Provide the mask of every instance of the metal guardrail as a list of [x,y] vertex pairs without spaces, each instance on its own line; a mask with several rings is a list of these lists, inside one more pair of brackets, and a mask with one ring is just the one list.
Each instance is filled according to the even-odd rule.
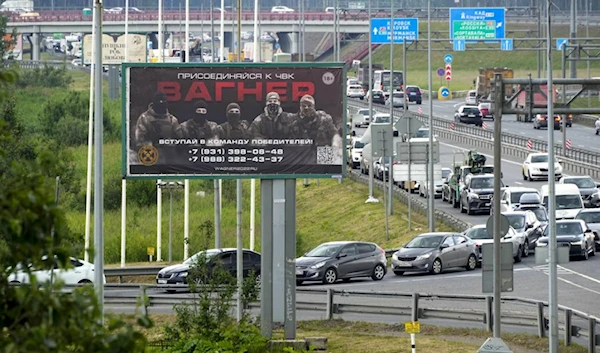
[[[448,139],[454,141],[465,143],[471,146],[492,149],[494,144],[493,137],[493,131],[489,131],[474,127],[464,124],[441,118],[433,117],[433,124],[439,137]],[[555,150],[562,155],[560,158],[565,169],[571,172],[585,175],[589,175],[596,179],[600,178],[600,154],[576,148],[567,151],[566,159],[562,153],[563,149],[561,145],[555,145]],[[547,151],[547,142],[539,140],[528,138],[513,134],[502,132],[503,154],[519,157],[524,159],[530,153],[537,151]],[[394,116],[400,116],[406,114],[410,114],[416,117],[425,124],[429,123],[427,114],[419,114],[412,111],[405,112],[394,109]],[[382,106],[373,105],[373,109],[389,114],[389,108]],[[363,108],[369,105],[364,102],[352,102],[350,105]],[[532,141],[532,149],[526,149],[528,139]],[[454,131],[449,127],[454,123]]]
[[89,69],[84,66],[78,66],[72,65],[69,61],[57,60],[7,60],[4,64],[5,67],[12,67],[17,66],[25,69],[29,69],[42,68],[46,66],[56,68],[63,68],[74,70],[78,69],[83,70]]
[[[296,310],[322,312],[325,320],[332,320],[336,315],[347,314],[394,316],[403,316],[412,321],[440,320],[481,324],[487,331],[492,331],[493,296],[471,295],[369,291],[328,289],[311,289],[297,288]],[[545,337],[548,329],[548,303],[531,299],[505,296],[501,298],[504,308],[501,313],[501,322],[506,325],[512,325],[522,330],[535,328],[539,337]],[[559,305],[559,329],[567,346],[572,342],[572,337],[577,337],[586,341],[589,353],[595,353],[598,340],[596,335],[599,318],[566,306]],[[189,295],[165,295],[146,292],[147,298],[146,309],[194,303],[194,298]],[[140,303],[139,296],[129,292],[112,295],[109,290],[105,294],[105,305],[136,305]],[[165,289],[161,286],[147,286],[141,285],[140,294],[144,289]],[[250,303],[249,308],[260,308],[260,301]],[[444,302],[449,303],[444,308]]]

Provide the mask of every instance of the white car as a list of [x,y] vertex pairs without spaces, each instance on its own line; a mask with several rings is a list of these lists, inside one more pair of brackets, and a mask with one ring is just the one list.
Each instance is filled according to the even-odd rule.
[[272,13],[291,13],[295,12],[294,9],[292,9],[286,6],[273,6],[271,10]]
[[[404,108],[405,103],[405,99],[404,92],[399,91],[395,91],[394,93],[393,91],[392,98],[391,102],[393,106],[394,107],[400,107]],[[388,98],[385,103],[385,105],[390,105],[390,99]]]
[[[369,109],[360,109],[353,115],[352,116],[352,124],[356,127],[368,126],[370,122],[370,120]],[[375,116],[378,112],[372,109],[371,116]]]
[[[524,162],[522,167],[522,171],[523,179],[532,181],[535,179],[547,179],[549,176],[549,168],[548,153],[532,153],[527,156]],[[562,177],[563,169],[559,161],[555,159],[553,168],[554,172],[554,176],[557,181]]]
[[[94,264],[78,259],[71,257],[70,260],[72,268],[66,269],[62,269],[56,268],[52,270],[38,270],[32,269],[31,274],[36,278],[38,283],[49,282],[53,271],[54,281],[59,279],[65,283],[63,284],[70,285],[92,283],[94,282]],[[7,280],[11,283],[30,283],[30,277],[26,272],[22,270],[22,265],[17,265],[17,271],[11,274]],[[103,274],[103,283],[106,283],[106,279]],[[43,260],[47,261],[47,256],[44,256]]]
[[[434,183],[435,188],[434,191],[434,198],[441,198],[442,194],[442,189],[444,181],[445,180],[436,180]],[[419,188],[418,190],[419,196],[427,198],[429,197],[428,185],[427,181],[419,184]]]
[[468,91],[465,99],[465,103],[468,105],[473,105],[477,106],[477,93],[475,90],[471,90],[469,91]]
[[522,195],[530,193],[537,194],[540,199],[541,197],[540,193],[536,188],[520,187],[511,187],[503,190],[500,203],[501,203],[501,212],[513,211],[520,207],[520,200]]
[[352,84],[347,86],[347,97],[352,98],[360,98],[362,101],[366,95],[362,86],[358,84]]
[[[472,240],[475,244],[478,256],[478,264],[481,264],[483,256],[482,246],[485,244],[493,243],[493,237],[487,233],[486,224],[479,224],[467,229],[463,234]],[[509,226],[509,231],[501,240],[502,243],[511,243],[512,245],[513,251],[512,251],[514,262],[521,262],[522,258],[522,253],[521,245],[523,242],[523,236],[519,235],[513,228]]]

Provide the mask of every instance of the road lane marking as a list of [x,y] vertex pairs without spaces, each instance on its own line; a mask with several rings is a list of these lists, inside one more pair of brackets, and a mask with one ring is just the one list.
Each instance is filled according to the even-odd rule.
[[581,277],[589,280],[598,284],[600,284],[600,280],[597,279],[589,276],[561,266],[556,266],[559,268],[565,271],[570,273]]
[[[579,276],[600,284],[600,280],[598,280],[588,276],[569,269],[565,268],[561,266],[557,266],[557,274],[563,274],[577,275]],[[589,292],[600,295],[600,291],[597,291],[578,284],[566,279],[559,277],[556,278],[563,282],[571,285],[577,288],[582,289]],[[549,276],[549,269],[546,267],[549,265],[541,265],[532,268],[535,270],[541,272]]]

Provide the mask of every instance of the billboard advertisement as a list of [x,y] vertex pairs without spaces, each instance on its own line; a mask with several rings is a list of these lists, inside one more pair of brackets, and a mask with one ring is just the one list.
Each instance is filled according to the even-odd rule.
[[192,178],[284,178],[337,176],[343,174],[343,161],[345,129],[345,73],[342,64],[322,63],[293,63],[171,64],[124,64],[123,97],[124,138],[123,145],[124,175],[129,178],[143,177],[150,178],[173,176]]
[[[106,65],[111,64],[120,64],[126,61],[126,48],[128,52],[127,62],[144,63],[147,61],[147,40],[145,35],[137,34],[119,35],[102,34],[102,63]],[[83,63],[87,65],[91,64],[92,56],[93,37],[90,33],[83,36]]]

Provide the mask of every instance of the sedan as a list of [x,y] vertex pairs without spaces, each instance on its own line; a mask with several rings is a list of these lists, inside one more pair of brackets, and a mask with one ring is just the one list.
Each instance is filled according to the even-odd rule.
[[475,248],[475,243],[468,238],[461,234],[453,233],[435,232],[437,233],[426,233],[417,236],[392,255],[392,269],[396,275],[402,275],[407,272],[428,272],[434,274],[440,274],[444,269],[464,267],[468,270],[476,269],[477,264],[477,254]]
[[[587,260],[590,255],[595,257],[596,251],[594,233],[588,227],[584,221],[579,219],[571,219],[569,220],[558,220],[556,223],[556,239],[558,247],[569,247],[569,253],[570,257],[580,257]],[[547,227],[544,232],[543,237],[538,240],[537,247],[547,247],[549,239],[548,237],[549,227]]]
[[[488,233],[485,224],[479,224],[467,229],[463,234],[469,238],[474,242],[476,247],[479,266],[482,262],[483,258],[483,244],[489,244],[494,242],[493,236]],[[521,237],[517,234],[513,228],[509,226],[509,231],[501,240],[502,243],[508,243],[512,244],[512,252],[513,258],[515,263],[521,262],[522,258],[522,250],[521,246],[522,242]]]
[[296,259],[296,281],[299,286],[305,281],[319,281],[325,284],[335,284],[340,278],[348,283],[352,278],[363,277],[369,277],[376,281],[382,280],[387,272],[387,261],[384,250],[375,243],[350,241],[338,241],[324,243],[318,246],[301,257]]
[[380,90],[371,90],[367,92],[366,96],[367,100],[372,99],[373,104],[374,103],[378,103],[385,104],[386,100],[384,92]]
[[591,229],[594,234],[596,245],[596,249],[600,251],[600,209],[582,209],[577,215],[574,219],[579,219],[584,221],[586,223],[587,227]]
[[[222,269],[228,272],[234,277],[237,272],[237,248],[225,248],[223,249],[211,249],[197,253],[186,260],[182,263],[168,266],[160,270],[156,277],[156,283],[160,285],[180,285],[187,288],[188,281],[187,278],[194,265],[199,265],[201,261],[205,261],[209,275],[218,264]],[[244,277],[248,277],[251,273],[255,274],[258,281],[260,278],[261,254],[245,249],[243,251],[243,273]],[[166,290],[170,293],[174,290]]]
[[[30,274],[33,275],[38,283],[48,282],[52,279],[55,281],[60,280],[67,285],[93,283],[95,278],[94,273],[94,264],[71,257],[70,260],[70,268],[58,268],[57,263],[50,264],[46,255],[41,259],[48,265],[44,268],[36,269],[32,268],[32,265],[28,265],[30,272],[24,270],[23,265],[19,264],[16,267],[16,272],[10,274],[7,280],[11,283],[30,283]],[[105,284],[106,282],[105,276],[103,280]]]
[[547,179],[550,173],[551,176],[552,172],[548,169],[554,169],[554,176],[556,180],[559,180],[562,176],[563,169],[559,162],[556,158],[554,162],[553,168],[550,166],[548,153],[530,153],[525,160],[522,167],[522,171],[523,179],[533,181],[535,177],[535,179]]
[[473,124],[482,127],[483,123],[481,112],[477,106],[461,106],[458,110],[453,119],[457,122],[468,124]]
[[[537,114],[533,122],[533,128],[535,129],[548,128],[548,117],[545,115],[541,114]],[[560,129],[561,121],[560,116],[555,116],[554,120],[553,125],[554,130],[558,130]]]

